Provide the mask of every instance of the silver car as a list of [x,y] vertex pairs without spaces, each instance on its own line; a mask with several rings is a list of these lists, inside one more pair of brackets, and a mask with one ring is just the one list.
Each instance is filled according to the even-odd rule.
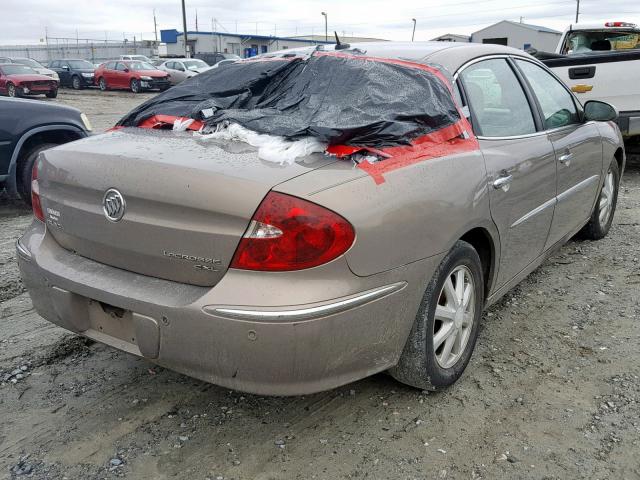
[[211,67],[203,61],[198,59],[173,59],[165,61],[157,67],[161,70],[167,71],[170,76],[170,80],[173,85],[178,84],[185,80],[210,69]]
[[[612,225],[625,155],[613,107],[597,101],[583,105],[544,65],[522,51],[500,46],[464,43],[359,43],[357,51],[341,46],[338,52],[319,49],[312,55],[341,59],[363,74],[341,86],[382,111],[390,106],[375,103],[377,93],[395,94],[393,108],[404,109],[403,85],[362,81],[375,62],[400,66],[407,82],[426,68],[441,80],[457,123],[399,145],[362,149],[353,145],[337,145],[281,165],[259,159],[257,148],[222,140],[205,142],[192,132],[156,129],[162,117],[153,117],[152,128],[124,128],[42,152],[33,174],[33,202],[36,219],[16,245],[21,273],[38,314],[57,325],[196,378],[235,389],[261,394],[296,395],[330,389],[388,369],[398,381],[421,388],[439,389],[455,383],[467,366],[476,342],[483,309],[493,304],[575,234],[594,240],[604,237]],[[357,101],[347,105],[322,96],[323,110],[336,117],[365,110]],[[426,109],[440,108],[426,92],[418,99]],[[153,99],[154,112],[163,115],[161,100],[181,86]],[[236,64],[201,75],[231,75]],[[259,70],[258,59],[246,64]]]

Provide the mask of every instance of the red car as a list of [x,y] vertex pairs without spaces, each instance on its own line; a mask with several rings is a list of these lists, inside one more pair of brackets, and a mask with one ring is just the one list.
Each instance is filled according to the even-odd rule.
[[31,68],[21,64],[11,63],[0,63],[0,93],[13,97],[20,97],[30,95],[44,94],[49,98],[56,98],[58,90],[58,82],[50,77],[39,74]]
[[167,72],[159,70],[149,63],[142,61],[135,61],[109,61],[102,64],[95,70],[94,79],[97,86],[104,91],[110,89],[130,89],[132,92],[137,93],[147,90],[156,89],[163,91],[170,87],[169,76]]

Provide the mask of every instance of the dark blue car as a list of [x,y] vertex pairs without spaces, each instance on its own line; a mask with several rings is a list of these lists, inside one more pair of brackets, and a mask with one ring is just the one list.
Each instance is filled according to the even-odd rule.
[[27,204],[31,203],[31,173],[34,162],[41,151],[61,144],[87,137],[91,130],[89,120],[79,110],[66,106],[23,99],[0,98],[0,189],[5,188],[11,196],[19,195]]

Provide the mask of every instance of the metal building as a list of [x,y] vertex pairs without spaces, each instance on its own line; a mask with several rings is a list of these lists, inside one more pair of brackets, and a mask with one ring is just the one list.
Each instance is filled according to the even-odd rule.
[[[283,37],[219,32],[187,31],[187,39],[191,54],[218,52],[232,53],[244,58],[250,57],[260,54],[281,50],[336,42],[332,41],[327,42],[314,39]],[[161,43],[166,46],[166,57],[183,56],[185,52],[184,43],[184,34],[174,29],[161,30]]]
[[540,51],[554,52],[561,36],[561,32],[545,27],[529,24],[504,20],[473,33],[470,38],[472,42],[504,45],[525,50],[529,48],[534,48]]

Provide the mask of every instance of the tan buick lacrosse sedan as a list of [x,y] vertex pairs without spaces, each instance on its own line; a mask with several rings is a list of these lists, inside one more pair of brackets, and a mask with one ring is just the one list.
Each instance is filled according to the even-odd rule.
[[322,391],[386,370],[401,382],[433,390],[453,384],[462,374],[474,349],[482,312],[541,263],[553,250],[578,233],[593,240],[604,237],[612,224],[625,156],[613,106],[598,102],[581,103],[545,66],[522,51],[496,45],[387,42],[295,50],[235,62],[189,79],[150,100],[126,115],[112,131],[48,150],[40,155],[33,172],[33,206],[36,219],[16,245],[22,276],[38,313],[57,325],[196,378],[235,389],[261,394],[292,395]]

